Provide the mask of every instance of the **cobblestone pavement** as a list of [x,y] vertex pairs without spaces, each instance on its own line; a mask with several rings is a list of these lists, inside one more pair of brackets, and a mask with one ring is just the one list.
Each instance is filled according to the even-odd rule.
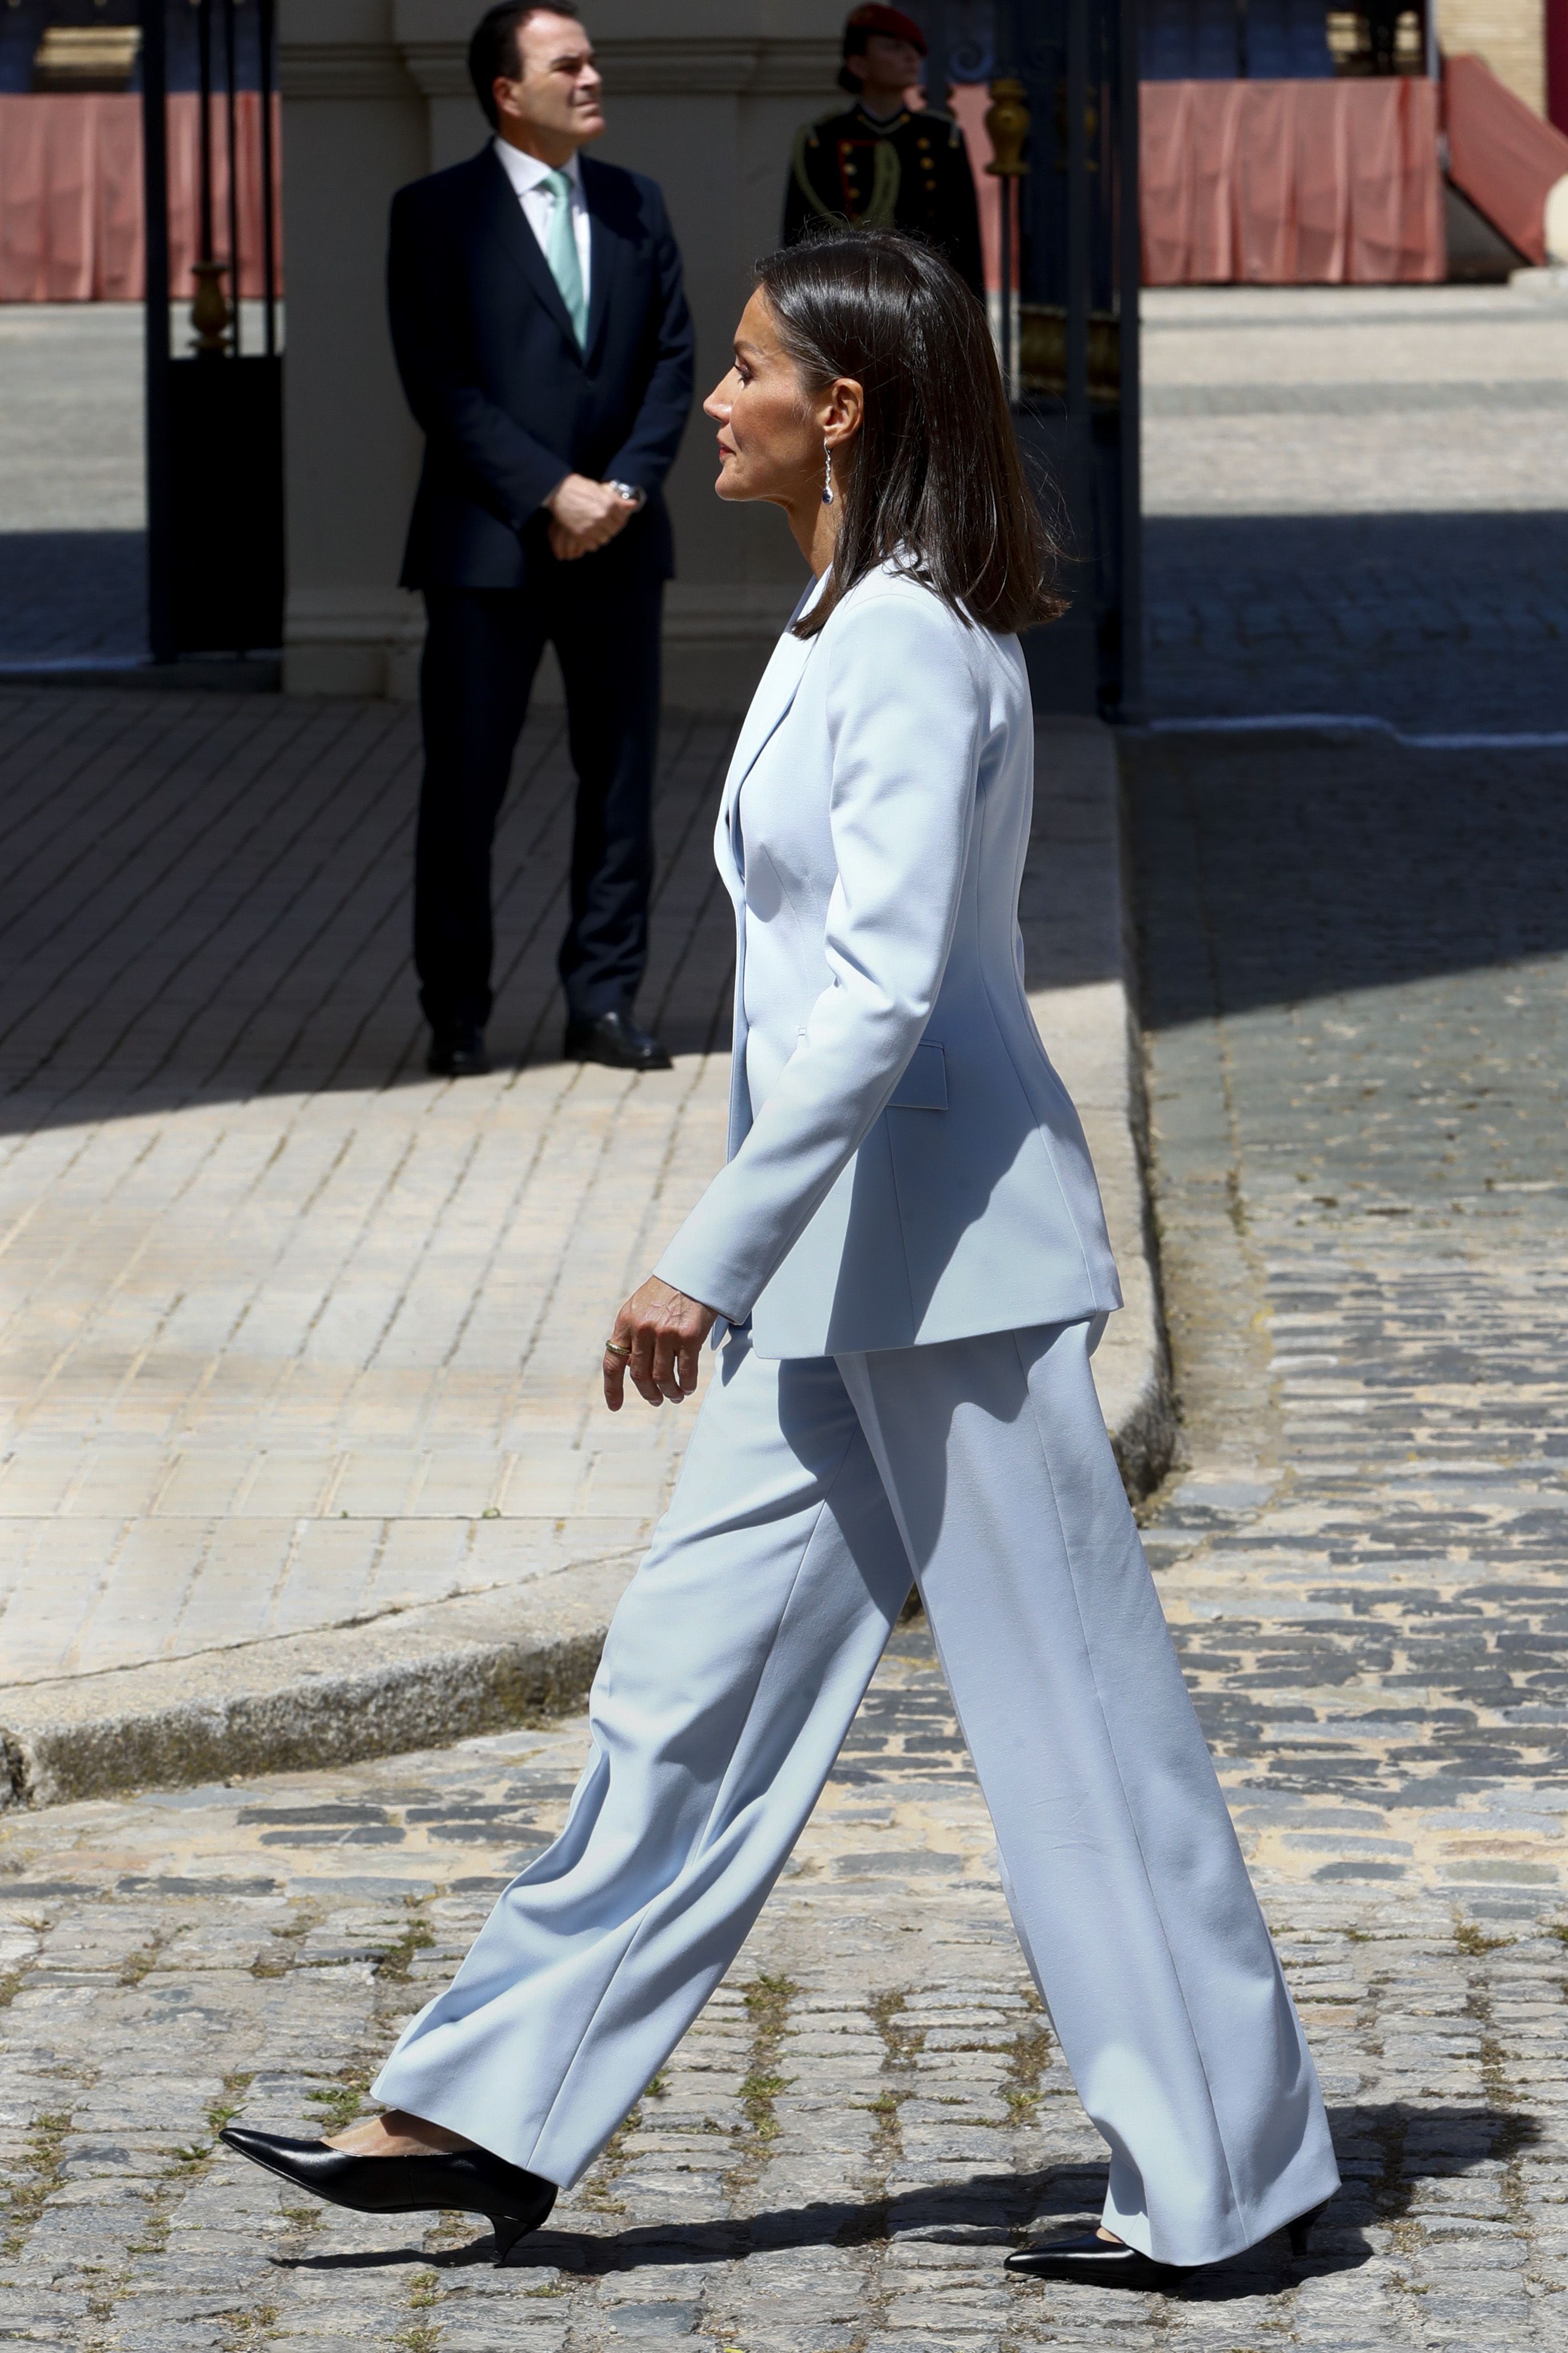
[[300,2203],[213,2142],[230,2114],[306,2133],[353,2112],[389,2036],[452,1969],[503,1875],[540,1848],[584,1756],[580,1723],[340,1773],[54,1810],[5,1829],[6,2104],[0,2138],[12,2199],[0,2340],[128,2349],[394,2344],[422,2353],[596,2353],[674,2341],[753,2353],[901,2353],[1056,2344],[1203,2348],[1545,2348],[1563,2341],[1562,1937],[1546,1922],[1458,1920],[1444,1896],[1265,1876],[1265,1901],[1322,2067],[1346,2186],[1315,2253],[1294,2265],[1277,2243],[1198,2276],[1173,2300],[1011,2283],[1000,2258],[1029,2228],[1096,2211],[1103,2161],[1021,1968],[992,1867],[988,1828],[923,1640],[910,1630],[886,1663],[794,1864],[730,1978],[588,2178],[502,2271],[489,2267],[485,2226],[458,2216],[388,2224]]
[[121,2353],[388,2343],[419,2353],[594,2353],[673,2341],[752,2353],[997,2352],[1046,2344],[1244,2353],[1295,2345],[1346,2353],[1559,2347],[1568,2291],[1562,1800],[1563,1035],[1563,760],[1481,760],[1309,743],[1257,746],[1134,747],[1160,1222],[1192,1463],[1153,1503],[1147,1533],[1244,1840],[1322,2068],[1346,2184],[1316,2253],[1293,2266],[1273,2244],[1160,2299],[1009,2283],[999,2258],[1033,2223],[1093,2212],[1102,2163],[1019,1964],[995,1882],[987,1824],[920,1627],[899,1635],[795,1862],[727,1982],[598,2166],[502,2272],[469,2221],[391,2226],[302,2205],[213,2145],[231,2112],[288,2130],[349,2114],[395,2026],[451,1968],[500,1880],[551,1835],[584,1753],[580,1720],[353,1769],[52,1810],[0,1824],[8,1997],[2,2150],[13,2198],[0,2338]]
[[1412,733],[1568,730],[1568,303],[1498,287],[1163,290],[1143,294],[1148,709],[1162,717],[1313,712],[1375,715]]
[[1195,1467],[1149,1530],[1212,1731],[1238,1766],[1234,1792],[1263,1856],[1302,1870],[1320,1846],[1326,1875],[1445,1890],[1502,1919],[1559,1887],[1568,1744],[1563,1564],[1568,1550],[1565,1198],[1568,1194],[1568,862],[1559,821],[1568,753],[1467,756],[1303,740],[1292,747],[1142,745],[1132,759],[1160,1228],[1172,1341]]

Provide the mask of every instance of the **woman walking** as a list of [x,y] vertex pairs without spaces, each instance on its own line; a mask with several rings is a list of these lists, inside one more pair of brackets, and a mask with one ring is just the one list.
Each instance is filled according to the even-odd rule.
[[719,423],[720,497],[783,507],[814,575],[742,727],[720,810],[715,855],[736,907],[738,952],[729,1158],[649,1277],[620,1310],[605,1350],[605,1399],[677,1403],[692,1393],[703,1343],[721,1334],[719,1360],[668,1513],[613,1621],[591,1700],[592,1753],[560,1839],[506,1890],[451,1985],[412,2021],[373,2087],[388,2112],[322,2144],[230,2127],[228,2143],[297,2184],[358,2209],[468,2208],[492,2216],[502,2254],[587,2168],[726,1972],[809,1815],[914,1577],[995,1828],[1014,1924],[1081,2097],[1111,2151],[1100,2227],[1015,2253],[1017,2269],[1154,2285],[1310,2219],[1338,2181],[1318,2084],[1164,1626],[1097,1403],[1089,1357],[1120,1292],[1083,1133],[1027,1011],[1016,911],[1030,824],[1033,719],[1017,630],[1050,617],[1048,551],[1027,491],[983,310],[942,259],[892,232],[856,233],[795,248],[764,262],[709,415]]

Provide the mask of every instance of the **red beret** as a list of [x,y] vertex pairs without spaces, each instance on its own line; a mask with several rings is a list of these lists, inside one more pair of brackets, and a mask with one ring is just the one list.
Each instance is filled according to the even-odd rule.
[[865,4],[855,7],[847,19],[845,29],[881,36],[910,43],[922,57],[927,54],[927,41],[919,25],[900,8],[881,4],[881,0],[865,0]]

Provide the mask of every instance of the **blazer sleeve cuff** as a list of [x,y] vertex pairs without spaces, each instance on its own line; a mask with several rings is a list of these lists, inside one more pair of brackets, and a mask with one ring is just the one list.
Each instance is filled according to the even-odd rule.
[[734,1270],[716,1264],[710,1253],[703,1251],[698,1237],[682,1228],[652,1271],[658,1279],[714,1311],[729,1324],[743,1324],[752,1312],[752,1301],[748,1286]]

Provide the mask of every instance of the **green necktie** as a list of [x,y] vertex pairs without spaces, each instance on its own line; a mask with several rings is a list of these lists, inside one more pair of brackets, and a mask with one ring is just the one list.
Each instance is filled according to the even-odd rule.
[[545,256],[568,313],[580,349],[585,348],[587,308],[571,205],[572,183],[564,169],[548,171],[543,180],[555,198]]

